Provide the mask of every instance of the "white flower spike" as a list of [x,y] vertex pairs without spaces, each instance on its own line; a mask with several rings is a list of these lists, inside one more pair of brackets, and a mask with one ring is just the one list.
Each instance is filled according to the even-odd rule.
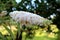
[[19,11],[12,11],[14,12],[10,12],[9,16],[10,14],[10,17],[13,17],[11,18],[17,22],[22,23],[20,24],[27,25],[27,24],[30,25],[40,25],[41,26],[45,24],[47,25],[51,23],[52,22],[49,23],[50,20],[44,18],[36,14],[30,13],[31,12]]

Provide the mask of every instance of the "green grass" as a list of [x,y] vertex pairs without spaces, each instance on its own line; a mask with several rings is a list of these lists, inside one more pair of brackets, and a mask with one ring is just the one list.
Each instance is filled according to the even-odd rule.
[[56,40],[56,38],[52,38],[46,37],[35,37],[32,39],[28,39],[28,38],[25,40]]
[[[26,38],[26,40],[56,40],[58,38],[51,38],[47,36],[35,36],[31,39],[32,38]],[[23,35],[22,39],[25,40],[25,37],[27,36]]]
[[45,37],[34,37],[34,40],[55,40],[55,38],[51,38]]
[[[43,37],[35,37],[32,39],[27,38],[26,40],[56,40],[56,38],[50,38],[45,36]],[[10,39],[12,38],[8,37],[7,36],[8,40],[12,40]],[[24,36],[23,39],[24,40],[25,40]]]
[[[53,37],[50,37],[52,38],[48,37],[47,33],[48,35],[47,31],[46,33],[42,32],[42,33],[47,35],[41,36],[37,35],[39,36],[34,36],[33,39],[29,39],[28,37],[26,38],[25,39],[26,35],[23,31],[23,33],[22,37],[23,35],[22,40],[26,40],[24,39],[29,40],[57,40],[55,35],[53,39]],[[7,36],[7,40],[11,40],[11,36]],[[6,31],[2,29],[0,31],[1,32]],[[41,32],[39,31],[41,30],[37,30],[37,33]],[[17,35],[15,34],[14,34],[15,36],[14,37]],[[1,37],[0,40],[2,40]],[[13,32],[15,33],[17,32]],[[53,34],[51,35],[53,36]],[[4,31],[2,31],[2,30],[3,30]],[[40,35],[41,35],[41,34],[40,33]]]

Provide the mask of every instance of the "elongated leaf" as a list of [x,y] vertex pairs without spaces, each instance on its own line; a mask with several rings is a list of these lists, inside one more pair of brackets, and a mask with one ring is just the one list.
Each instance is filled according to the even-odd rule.
[[3,40],[7,40],[2,34],[0,31],[0,38]]
[[18,38],[20,34],[20,23],[17,23],[17,27],[18,31],[17,29],[18,34]]
[[9,33],[11,35],[11,39],[14,40],[14,36],[11,30],[4,24],[3,27],[4,25],[4,27]]

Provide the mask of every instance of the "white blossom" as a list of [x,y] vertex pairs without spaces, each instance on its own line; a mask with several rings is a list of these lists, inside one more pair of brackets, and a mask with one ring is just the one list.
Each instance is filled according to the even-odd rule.
[[3,11],[0,13],[0,17],[2,17],[6,15],[7,15],[7,11]]
[[31,12],[19,11],[13,11],[12,13],[11,11],[9,15],[13,18],[11,19],[16,20],[14,21],[18,22],[25,25],[27,24],[32,25],[41,25],[39,26],[46,24],[50,24],[48,22],[49,20],[42,17],[36,14],[30,13]]

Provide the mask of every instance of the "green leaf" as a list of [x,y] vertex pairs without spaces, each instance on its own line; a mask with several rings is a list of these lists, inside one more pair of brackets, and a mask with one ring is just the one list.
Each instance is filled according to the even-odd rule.
[[18,38],[20,34],[20,23],[17,24],[17,27],[18,31],[17,29],[18,34]]
[[0,31],[0,38],[3,40],[7,40],[2,34]]
[[11,36],[11,40],[14,40],[14,36],[11,30],[4,24],[5,25],[3,25],[6,30],[8,31]]

